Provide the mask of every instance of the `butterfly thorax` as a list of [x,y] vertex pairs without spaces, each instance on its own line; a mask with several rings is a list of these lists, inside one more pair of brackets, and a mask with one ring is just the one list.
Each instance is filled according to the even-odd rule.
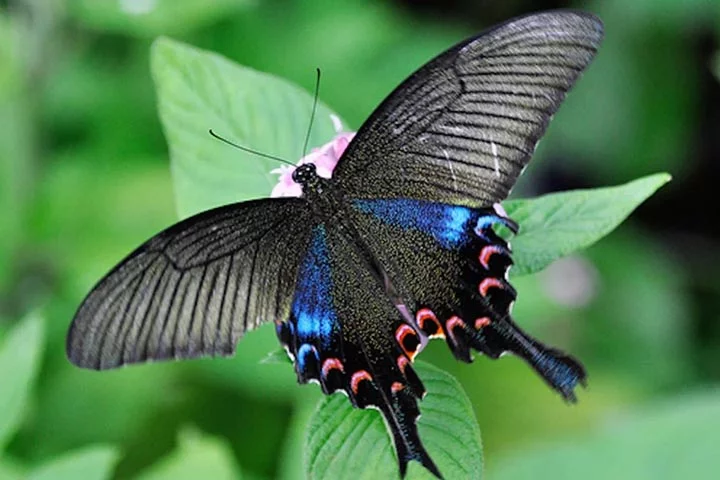
[[330,194],[331,188],[330,189],[331,181],[318,175],[314,164],[303,164],[296,168],[292,175],[293,181],[302,187],[303,197],[307,199],[315,212],[322,217],[327,217],[337,211],[337,203],[334,195]]
[[322,179],[317,173],[315,164],[308,163],[299,166],[293,171],[292,176],[293,181],[301,186],[305,195],[307,195],[312,190],[321,193],[323,184]]

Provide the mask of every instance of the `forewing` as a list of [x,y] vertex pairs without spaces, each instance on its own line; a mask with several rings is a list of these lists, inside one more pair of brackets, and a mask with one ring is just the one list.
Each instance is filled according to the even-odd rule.
[[225,206],[196,215],[171,227],[152,238],[128,256],[95,286],[76,313],[67,339],[67,355],[74,364],[85,368],[105,369],[142,361],[233,354],[238,338],[264,321],[286,318],[291,302],[298,265],[309,236],[309,212],[303,199],[265,199]]
[[601,20],[590,14],[570,11],[557,11],[531,15],[512,20],[455,46],[428,63],[402,83],[375,111],[357,133],[335,170],[333,177],[349,195],[357,198],[402,197],[475,205],[490,205],[505,198],[529,160],[550,119],[582,71],[593,59],[603,35]]

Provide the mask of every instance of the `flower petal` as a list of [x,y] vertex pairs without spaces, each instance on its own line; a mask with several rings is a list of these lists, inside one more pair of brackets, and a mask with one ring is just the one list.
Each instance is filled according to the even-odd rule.
[[[320,147],[314,149],[298,161],[297,166],[309,163],[316,165],[318,175],[324,178],[330,179],[337,164],[355,134],[354,132],[341,132],[342,125],[338,117],[333,116],[333,122],[339,134],[331,141]],[[302,195],[302,189],[300,185],[296,184],[292,178],[292,174],[296,167],[290,166],[282,166],[273,170],[269,173],[279,174],[278,183],[273,189],[271,193],[271,197],[289,197],[293,196],[298,197]]]

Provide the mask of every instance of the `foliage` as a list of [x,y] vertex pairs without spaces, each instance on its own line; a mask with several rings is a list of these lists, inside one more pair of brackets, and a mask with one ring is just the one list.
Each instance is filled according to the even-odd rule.
[[119,455],[115,448],[104,446],[95,446],[60,456],[30,472],[27,480],[72,480],[80,478],[91,480],[101,480],[110,479]]
[[234,463],[232,452],[225,442],[202,435],[192,429],[187,428],[180,431],[178,440],[179,444],[177,450],[140,475],[137,480],[191,480],[199,478],[209,478],[221,480],[231,480],[241,478],[238,470]]
[[0,377],[3,381],[3,387],[0,391],[0,452],[18,428],[24,411],[28,404],[29,393],[38,370],[42,349],[43,326],[41,319],[36,316],[31,316],[13,329],[0,347]]
[[[277,167],[277,162],[237,150],[219,142],[208,134],[208,126],[227,139],[260,152],[295,161],[300,156],[312,104],[312,96],[284,80],[237,65],[223,58],[162,37],[153,44],[152,69],[158,92],[159,111],[169,144],[176,198],[181,217],[224,204],[267,196],[278,177],[268,172]],[[316,146],[328,141],[335,132],[328,108],[319,104],[309,143]]]
[[538,448],[521,450],[500,460],[491,473],[491,478],[502,480],[520,480],[537,478],[537,472],[552,472],[554,478],[560,480],[582,478],[586,479],[629,478],[640,480],[695,478],[708,478],[708,472],[717,472],[720,462],[714,447],[720,440],[720,394],[716,391],[684,396],[634,413],[630,416],[621,415],[588,436],[574,441],[556,442]]
[[509,216],[521,225],[522,229],[513,241],[513,246],[515,266],[512,271],[512,275],[523,275],[537,272],[548,266],[552,262],[577,250],[587,248],[614,229],[643,201],[651,195],[661,186],[671,180],[668,174],[656,174],[616,187],[575,191],[552,194],[529,200],[512,200],[504,203],[504,207]]
[[[397,475],[397,464],[388,434],[380,414],[354,410],[343,395],[333,395],[322,400],[312,418],[308,427],[306,466],[308,479],[341,479],[344,472],[355,472],[354,478],[363,479],[392,478]],[[422,414],[418,422],[419,433],[429,453],[446,478],[481,478],[483,468],[480,431],[475,421],[471,403],[456,380],[446,373],[424,362],[418,362],[415,367],[428,392],[422,403]],[[436,478],[413,461],[408,468],[408,478]]]

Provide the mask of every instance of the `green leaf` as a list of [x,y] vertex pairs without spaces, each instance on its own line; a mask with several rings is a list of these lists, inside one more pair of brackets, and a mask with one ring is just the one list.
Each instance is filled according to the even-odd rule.
[[0,123],[5,127],[0,130],[0,213],[0,269],[0,291],[7,295],[7,288],[17,281],[13,268],[20,247],[25,245],[28,207],[34,197],[32,184],[33,174],[33,128],[28,111],[28,94],[23,87],[23,81],[26,77],[24,68],[31,58],[20,16],[0,15]]
[[205,435],[195,429],[186,427],[178,434],[178,447],[174,452],[167,456],[138,476],[136,480],[194,480],[200,478],[206,478],[216,480],[237,480],[241,477],[239,470],[235,463],[233,452],[229,446],[222,440]]
[[[270,171],[281,166],[278,162],[247,153],[218,141],[208,134],[209,128],[229,140],[258,151],[283,158],[293,163],[300,159],[312,107],[312,96],[285,80],[238,65],[220,56],[162,37],[153,44],[151,65],[158,96],[159,111],[169,146],[178,208],[182,218],[218,205],[268,196],[278,177]],[[317,109],[309,146],[318,146],[331,140],[335,133],[330,110],[320,102]]]
[[119,457],[119,453],[115,447],[107,446],[94,446],[65,454],[32,471],[26,479],[31,480],[103,480],[112,478],[112,474]]
[[279,463],[276,476],[276,480],[308,480],[304,470],[300,467],[304,464],[307,436],[307,427],[323,395],[319,388],[301,388],[295,402],[291,419],[284,438],[282,449],[279,456]]
[[658,405],[645,406],[641,411],[625,414],[605,422],[604,427],[588,438],[540,446],[533,449],[517,452],[495,462],[496,467],[487,475],[495,480],[518,480],[544,478],[545,474],[556,480],[581,479],[586,480],[620,478],[639,480],[655,480],[715,478],[720,470],[720,458],[717,454],[717,447],[720,443],[720,392],[716,392],[677,397]]
[[[398,464],[391,439],[378,411],[353,409],[348,399],[342,395],[333,395],[322,399],[310,422],[306,454],[307,477],[313,480],[347,478],[348,472],[352,472],[352,478],[358,479],[399,478]],[[471,404],[458,382],[450,375],[427,363],[417,362],[415,366],[428,392],[420,407],[422,414],[418,422],[420,438],[445,478],[452,479],[468,478],[477,479],[482,477],[483,462],[480,433]],[[410,462],[407,479],[436,478],[417,462]]]
[[2,384],[0,388],[0,452],[16,431],[22,421],[28,401],[29,393],[38,370],[43,348],[44,329],[42,319],[35,315],[30,315],[11,331],[0,348],[0,377]]
[[261,363],[268,364],[292,364],[292,362],[288,356],[288,355],[284,349],[277,349],[269,353],[263,360],[262,358]]
[[17,464],[8,458],[3,458],[0,452],[0,479],[5,480],[27,480],[27,474],[24,468],[18,464]]
[[502,203],[508,215],[520,225],[520,232],[512,241],[515,265],[511,271],[514,276],[530,274],[541,270],[557,259],[584,248],[588,247],[612,231],[640,204],[671,179],[670,174],[660,173],[638,179],[623,185],[612,187],[555,193],[528,200],[512,200]]
[[180,33],[212,23],[234,11],[249,4],[249,0],[215,0],[211,2],[203,0],[67,0],[67,13],[73,18],[91,27],[143,36],[154,36],[160,34]]

